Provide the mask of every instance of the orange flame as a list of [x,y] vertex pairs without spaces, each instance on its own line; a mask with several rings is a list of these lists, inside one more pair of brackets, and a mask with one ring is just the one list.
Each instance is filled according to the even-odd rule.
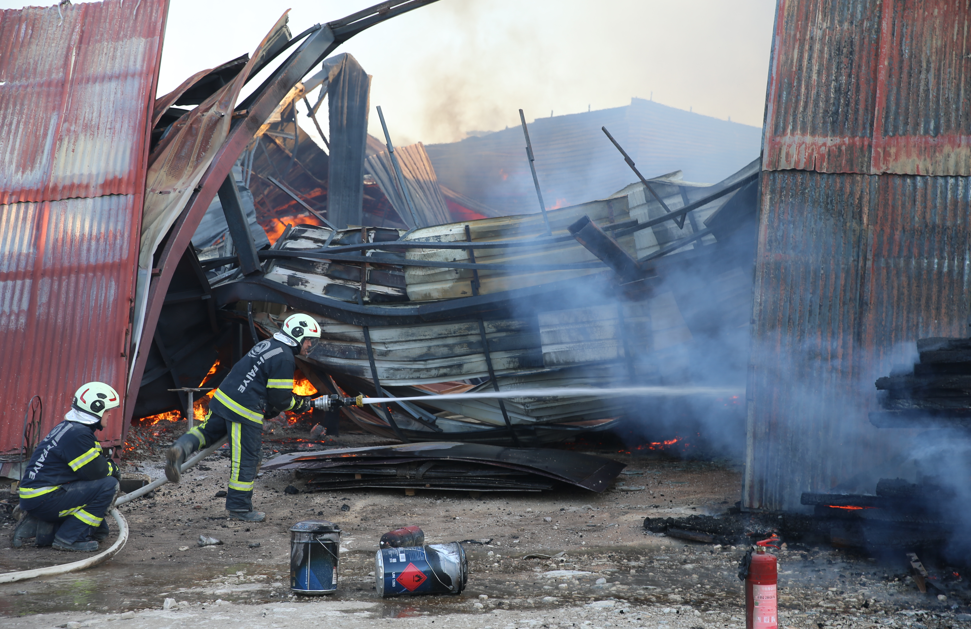
[[827,505],[828,508],[848,510],[858,510],[871,509],[875,507],[855,506],[847,506]]
[[301,375],[300,377],[295,377],[295,381],[293,391],[294,394],[302,396],[317,396],[318,391],[310,381]]
[[672,439],[656,442],[651,442],[637,446],[629,450],[620,450],[619,453],[626,454],[630,454],[634,451],[658,451],[667,449],[676,444],[681,443],[683,447],[687,447],[690,445],[681,438],[679,436]]
[[280,218],[274,218],[267,222],[260,224],[264,229],[271,244],[275,244],[284,232],[288,223],[295,226],[305,224],[319,225],[320,221],[316,217],[305,215],[297,215],[295,216],[288,216]]
[[[164,421],[173,422],[179,421],[184,418],[182,410],[174,410],[143,418],[139,420],[142,425],[147,426],[152,426]],[[202,421],[205,417],[208,411],[208,401],[214,396],[215,388],[202,396],[195,395],[193,402],[193,418],[197,421]],[[204,388],[207,382],[211,380],[220,365],[220,361],[217,359],[198,386],[198,388]]]
[[203,388],[216,372],[221,362],[217,359],[211,367],[210,369],[198,386],[199,388]]
[[141,424],[147,426],[151,426],[163,421],[175,422],[182,419],[182,412],[175,410],[143,418],[140,421]]
[[557,199],[555,203],[552,207],[548,208],[551,210],[559,209],[566,206],[567,204],[567,200],[565,199]]

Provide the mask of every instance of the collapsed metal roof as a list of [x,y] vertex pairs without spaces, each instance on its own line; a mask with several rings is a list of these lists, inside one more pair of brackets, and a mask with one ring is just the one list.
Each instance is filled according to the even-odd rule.
[[[61,420],[80,384],[101,379],[125,396],[136,261],[144,195],[151,116],[168,4],[167,0],[144,0],[138,3],[108,0],[104,2],[0,11],[0,153],[0,334],[0,377],[7,387],[0,403],[0,453],[16,453],[21,446],[24,413],[32,396],[41,395],[45,418],[37,430],[42,436]],[[124,431],[122,413],[108,413],[102,442],[117,445]]]

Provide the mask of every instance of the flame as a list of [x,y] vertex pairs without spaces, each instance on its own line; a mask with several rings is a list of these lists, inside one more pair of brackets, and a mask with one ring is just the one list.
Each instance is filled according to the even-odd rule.
[[828,508],[848,510],[858,510],[871,509],[875,507],[855,506],[847,506],[827,505]]
[[624,454],[630,454],[634,451],[658,451],[667,449],[676,444],[682,444],[682,447],[686,448],[691,445],[678,436],[672,439],[656,442],[651,442],[636,446],[628,450],[620,450],[617,452]]
[[509,175],[503,170],[505,169],[500,169],[499,172],[500,176],[501,176],[503,181],[507,180]]
[[[207,413],[209,400],[214,396],[215,388],[202,396],[196,393],[193,400],[193,417],[195,421],[202,421]],[[183,419],[183,412],[180,410],[174,410],[143,418],[139,420],[140,424],[144,426],[152,426],[164,421],[171,422],[179,421]],[[217,359],[198,386],[198,388],[203,388],[212,378],[218,369],[221,362]]]
[[549,210],[554,210],[559,209],[566,206],[567,204],[567,200],[565,199],[557,199],[555,203],[552,207],[549,208]]
[[317,396],[318,391],[310,381],[301,375],[301,376],[295,378],[295,382],[293,390],[294,394],[302,396]]
[[217,359],[212,366],[198,386],[198,388],[203,388],[216,372],[221,362]]
[[147,426],[151,426],[163,421],[175,422],[182,419],[182,413],[177,410],[161,413],[156,415],[143,418],[140,421],[141,424]]
[[264,229],[271,244],[275,244],[278,239],[284,232],[288,223],[295,226],[296,225],[306,224],[319,225],[320,221],[316,217],[305,215],[297,215],[295,216],[287,216],[279,218],[273,218],[269,221],[260,224]]
[[[293,394],[301,396],[314,397],[319,393],[314,385],[297,370],[294,377],[294,381]],[[311,416],[312,410],[300,414],[286,412],[287,422],[291,426],[302,420]]]

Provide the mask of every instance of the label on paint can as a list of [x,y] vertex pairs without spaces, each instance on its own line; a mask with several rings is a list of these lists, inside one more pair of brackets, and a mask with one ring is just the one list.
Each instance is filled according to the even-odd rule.
[[777,629],[778,625],[777,618],[777,589],[775,584],[769,585],[764,585],[752,584],[752,591],[754,603],[753,616],[753,629]]
[[458,543],[425,546],[389,548],[378,550],[375,559],[376,590],[381,597],[420,594],[457,594],[463,590],[467,579],[468,570],[464,552]]

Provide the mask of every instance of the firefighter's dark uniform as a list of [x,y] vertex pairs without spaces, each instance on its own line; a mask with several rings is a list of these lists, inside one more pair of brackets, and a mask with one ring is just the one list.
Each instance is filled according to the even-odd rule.
[[[95,426],[65,420],[54,428],[39,444],[29,462],[19,488],[20,508],[35,518],[55,525],[56,537],[68,544],[87,540],[96,529],[101,529],[102,537],[108,532],[104,519],[119,485],[120,472],[117,466],[106,457],[94,435]],[[37,540],[37,545],[49,545],[52,540]]]
[[236,364],[216,391],[209,405],[209,411],[201,425],[193,428],[177,440],[175,446],[182,448],[185,458],[229,434],[232,462],[227,494],[226,509],[232,511],[252,511],[252,493],[256,474],[260,459],[263,419],[275,416],[300,404],[303,398],[293,394],[296,349],[276,339],[267,339],[257,344]]

